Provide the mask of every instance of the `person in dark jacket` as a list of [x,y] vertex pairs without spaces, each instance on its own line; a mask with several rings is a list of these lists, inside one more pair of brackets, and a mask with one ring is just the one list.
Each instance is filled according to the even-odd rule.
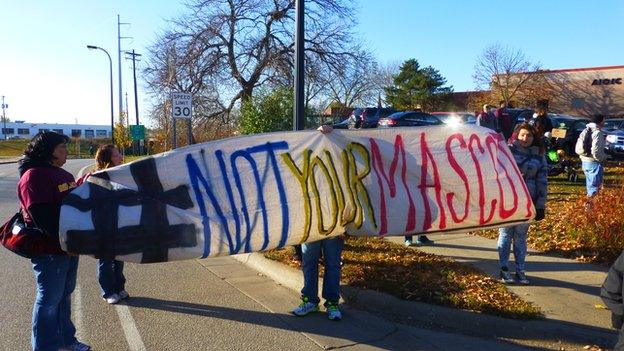
[[[535,220],[540,220],[544,218],[547,192],[547,165],[541,140],[537,138],[535,129],[527,123],[522,123],[515,128],[510,139],[510,149],[522,175],[536,210]],[[517,282],[521,284],[529,284],[526,274],[525,260],[527,252],[527,235],[529,227],[529,223],[522,223],[498,229],[499,233],[497,248],[499,255],[500,269],[500,276],[502,281],[507,284]],[[514,280],[508,267],[512,241],[516,273]]]
[[20,179],[17,186],[18,197],[26,223],[42,230],[45,236],[42,241],[46,248],[43,253],[31,259],[34,274],[37,286],[37,293],[33,308],[31,342],[33,350],[91,350],[89,346],[77,340],[75,327],[71,320],[71,296],[76,285],[78,256],[70,256],[61,250],[59,240],[59,222],[61,201],[76,185],[73,175],[61,168],[65,164],[68,152],[67,147],[69,140],[67,136],[53,132],[40,132],[29,142],[19,166]]
[[535,128],[536,137],[540,139],[543,138],[546,132],[551,132],[553,128],[552,122],[548,117],[546,108],[542,107],[537,107],[532,119],[528,122]]
[[624,265],[624,253],[623,251],[610,268],[607,276],[601,287],[600,295],[603,301],[612,313],[612,327],[619,330],[619,335],[618,340],[613,350],[624,350],[624,329],[622,328],[624,323],[624,310],[623,293],[624,287],[623,283]]
[[497,121],[495,117],[491,111],[491,106],[485,103],[481,112],[477,116],[476,125],[488,128],[495,131],[498,131],[498,126]]

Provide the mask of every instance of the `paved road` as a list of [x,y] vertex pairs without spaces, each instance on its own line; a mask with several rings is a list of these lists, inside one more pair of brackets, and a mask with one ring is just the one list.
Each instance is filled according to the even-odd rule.
[[[126,273],[128,281],[127,289],[133,297],[128,305],[109,306],[100,299],[96,277],[95,259],[81,256],[77,288],[73,300],[74,319],[81,338],[98,350],[266,350],[284,349],[317,350],[318,346],[304,335],[292,330],[276,315],[201,265],[199,261],[190,261],[153,265],[139,265],[127,264]],[[30,317],[35,286],[30,268],[29,261],[12,254],[6,250],[0,250],[0,297],[0,325],[4,326],[0,337],[1,350],[24,350],[29,348]],[[0,218],[6,218],[18,208],[15,188],[18,178],[14,164],[0,165]],[[74,174],[89,161],[86,160],[70,160],[65,168]]]
[[[406,326],[391,322],[371,314],[344,306],[345,319],[338,323],[327,320],[323,312],[302,318],[294,317],[287,312],[298,303],[298,294],[229,257],[147,265],[127,264],[125,271],[128,280],[127,289],[132,296],[127,303],[114,306],[107,305],[100,297],[95,271],[95,259],[81,256],[77,287],[72,300],[74,321],[77,326],[79,338],[92,345],[95,350],[293,350],[299,351],[328,349],[357,350],[526,350],[526,348],[499,340],[489,340]],[[29,350],[30,319],[35,286],[28,260],[19,257],[4,249],[0,249],[0,340],[0,350]],[[0,165],[0,218],[6,218],[17,209],[15,188],[18,178],[15,164]],[[70,160],[65,168],[74,174],[90,161],[84,160]]]

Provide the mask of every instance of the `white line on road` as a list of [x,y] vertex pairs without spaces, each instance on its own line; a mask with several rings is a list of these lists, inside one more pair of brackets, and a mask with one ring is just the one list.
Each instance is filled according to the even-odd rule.
[[84,330],[82,325],[83,321],[82,309],[82,305],[81,298],[82,300],[80,285],[77,284],[73,293],[72,304],[72,311],[74,320],[74,324],[76,328],[76,336],[79,340],[84,339],[81,333]]
[[115,307],[117,312],[128,344],[131,351],[145,351],[147,350],[141,338],[133,318],[128,307],[128,306],[116,304]]

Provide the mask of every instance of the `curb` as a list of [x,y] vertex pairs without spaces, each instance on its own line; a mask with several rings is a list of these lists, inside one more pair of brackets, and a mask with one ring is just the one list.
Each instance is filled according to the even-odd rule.
[[[366,290],[346,285],[341,285],[341,295],[344,302],[351,306],[377,314],[391,320],[420,327],[435,328],[488,338],[501,338],[523,340],[557,342],[563,341],[581,344],[604,345],[613,345],[617,338],[617,331],[549,319],[541,320],[515,320],[463,310],[412,301],[403,300],[388,294],[370,290]],[[265,275],[278,283],[295,291],[299,292],[303,284],[303,277],[301,271],[278,262],[265,258],[262,253],[252,253],[230,256],[239,261]],[[318,284],[322,283],[321,277]]]

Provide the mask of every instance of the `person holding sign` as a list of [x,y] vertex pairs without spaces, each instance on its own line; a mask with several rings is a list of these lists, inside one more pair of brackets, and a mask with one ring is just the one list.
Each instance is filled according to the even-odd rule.
[[[510,139],[510,148],[521,173],[536,209],[535,219],[539,221],[545,217],[545,210],[547,190],[547,165],[544,153],[544,148],[535,128],[527,123],[522,123],[515,128]],[[522,223],[516,225],[500,228],[497,249],[499,254],[500,270],[500,276],[503,283],[508,284],[516,282],[523,284],[529,284],[526,274],[525,261],[527,250],[527,241],[528,223]],[[515,279],[511,276],[508,266],[512,243],[516,269]]]
[[[304,280],[304,286],[301,291],[301,304],[291,312],[297,316],[304,316],[310,313],[319,311],[318,305],[320,301],[318,294],[318,268],[321,251],[323,256],[325,270],[323,280],[322,296],[325,300],[325,306],[329,320],[338,321],[342,319],[342,314],[338,307],[340,295],[341,257],[344,241],[343,236],[329,238],[314,242],[307,242],[302,244],[302,268]],[[332,127],[323,125],[317,129],[325,134],[332,132]]]
[[[100,284],[103,300],[110,304],[116,304],[121,300],[130,297],[125,288],[125,284],[126,280],[123,273],[124,262],[116,260],[112,260],[100,259],[98,263],[98,280]],[[122,156],[118,149],[112,144],[106,145],[101,145],[96,152],[95,158],[96,164],[95,172],[102,170],[122,164]],[[92,173],[87,173],[78,180],[79,185],[85,182]]]

